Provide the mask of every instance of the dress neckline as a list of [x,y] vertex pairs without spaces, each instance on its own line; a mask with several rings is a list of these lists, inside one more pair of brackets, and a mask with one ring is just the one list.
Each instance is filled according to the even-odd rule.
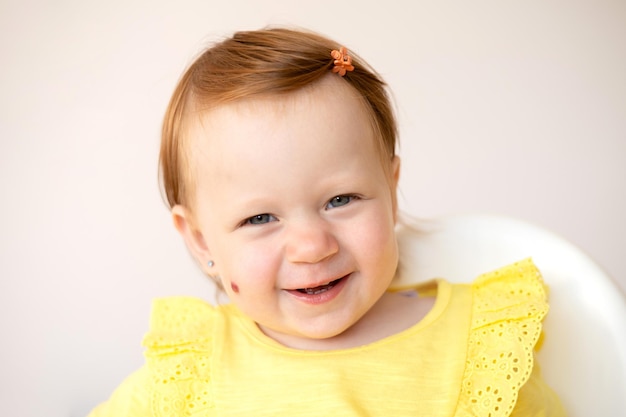
[[392,335],[367,344],[348,348],[324,350],[304,350],[285,346],[271,338],[261,331],[257,324],[246,316],[232,303],[223,307],[229,309],[242,329],[252,341],[258,345],[272,350],[276,350],[291,354],[314,356],[319,355],[337,355],[348,354],[356,351],[373,350],[385,345],[396,342],[420,332],[434,323],[445,313],[451,298],[452,284],[443,279],[434,279],[420,284],[390,290],[390,292],[397,292],[407,290],[415,290],[420,294],[430,295],[434,294],[435,301],[432,307],[420,321],[408,328]]

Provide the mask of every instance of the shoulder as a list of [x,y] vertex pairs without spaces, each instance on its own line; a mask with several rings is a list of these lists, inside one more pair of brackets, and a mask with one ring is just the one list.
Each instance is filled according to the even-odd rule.
[[225,315],[229,314],[230,309],[222,305],[214,306],[207,302],[198,298],[190,297],[169,297],[154,300],[150,318],[150,328],[143,340],[147,359],[153,359],[177,353],[190,352],[206,352],[212,349],[213,342],[220,329]]
[[211,383],[211,369],[216,323],[225,309],[214,306],[200,299],[189,297],[172,297],[159,299],[153,302],[149,331],[144,339],[146,363],[141,369],[129,377],[118,387],[109,400],[93,410],[89,417],[147,416],[174,417],[198,413],[208,416],[214,415],[214,401]]
[[473,297],[473,314],[472,327],[477,328],[504,320],[513,320],[540,323],[548,311],[547,294],[547,288],[539,271],[530,258],[526,259],[482,275],[475,280],[471,286]]
[[530,258],[480,276],[471,285],[472,301],[470,330],[468,340],[466,368],[464,374],[459,403],[464,412],[478,415],[509,416],[513,410],[517,401],[519,391],[529,379],[533,371],[534,363],[534,350],[542,331],[542,322],[548,310],[546,288],[540,273]]
[[191,410],[211,414],[214,407],[211,384],[214,345],[216,341],[216,327],[223,309],[212,305],[200,299],[189,297],[171,297],[155,300],[153,304],[149,331],[144,340],[146,363],[146,371],[149,377],[150,402],[154,415],[165,416],[173,416],[184,415]]
[[214,325],[217,308],[203,300],[192,297],[169,297],[154,300],[150,320],[150,329],[144,340],[144,344],[148,349],[152,349],[203,340],[209,336]]

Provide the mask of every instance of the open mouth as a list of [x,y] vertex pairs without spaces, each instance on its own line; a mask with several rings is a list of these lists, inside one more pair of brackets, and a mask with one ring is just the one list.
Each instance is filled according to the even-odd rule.
[[342,291],[345,287],[351,276],[351,274],[347,274],[347,275],[329,282],[325,284],[313,287],[285,290],[293,297],[300,302],[311,305],[320,305],[335,299]]
[[295,290],[303,294],[312,295],[320,294],[322,293],[330,290],[336,285],[343,279],[343,277],[336,280],[332,281],[327,284],[311,288],[305,288]]

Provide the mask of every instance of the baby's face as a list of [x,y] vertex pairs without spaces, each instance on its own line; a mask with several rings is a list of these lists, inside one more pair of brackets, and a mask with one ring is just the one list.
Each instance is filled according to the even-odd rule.
[[395,272],[398,256],[395,232],[395,191],[398,160],[391,161],[387,171],[383,169],[368,116],[355,94],[340,78],[331,75],[314,88],[290,96],[246,101],[222,106],[207,113],[191,130],[196,205],[193,209],[197,231],[194,237],[202,249],[195,253],[201,262],[215,261],[212,272],[219,276],[231,300],[268,335],[286,345],[298,346],[301,339],[326,339],[340,334],[358,321],[385,292]]

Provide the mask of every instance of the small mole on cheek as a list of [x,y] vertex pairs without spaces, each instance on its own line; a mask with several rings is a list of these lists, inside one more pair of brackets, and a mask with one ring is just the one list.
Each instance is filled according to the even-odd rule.
[[233,282],[231,282],[231,288],[234,293],[239,293],[239,288],[237,284]]

